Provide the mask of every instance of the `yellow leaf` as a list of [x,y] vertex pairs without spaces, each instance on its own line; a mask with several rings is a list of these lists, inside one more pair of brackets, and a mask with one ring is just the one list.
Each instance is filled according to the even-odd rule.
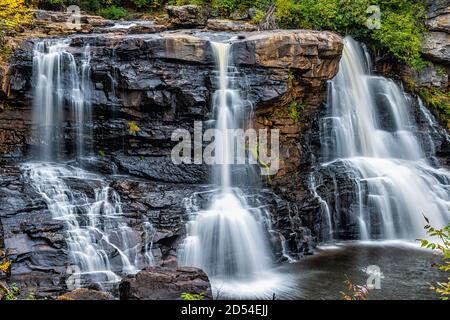
[[136,135],[139,130],[140,132],[140,129],[138,125],[133,121],[128,121],[127,126],[128,124],[128,131],[130,135]]

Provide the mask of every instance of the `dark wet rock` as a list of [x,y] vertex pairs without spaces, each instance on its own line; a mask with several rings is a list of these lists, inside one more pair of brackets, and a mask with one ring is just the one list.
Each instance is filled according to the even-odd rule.
[[190,28],[195,27],[200,27],[205,26],[207,21],[208,17],[206,9],[202,6],[192,5],[185,5],[183,6],[166,6],[166,11],[169,17],[170,23],[176,27]]
[[202,294],[205,300],[212,300],[212,295],[211,288],[208,277],[202,270],[195,268],[190,268],[184,267],[175,269],[159,268],[146,268],[135,275],[124,278],[119,286],[120,300],[181,300],[182,293],[198,294]]
[[146,178],[152,180],[166,182],[176,182],[197,184],[202,183],[207,183],[208,179],[208,168],[204,165],[174,164],[171,158],[167,157],[146,157],[145,159],[138,157],[124,156],[117,156],[115,158],[120,168],[124,171],[130,174]]
[[130,34],[144,34],[160,32],[167,30],[167,27],[163,25],[159,25],[155,24],[151,25],[139,24],[138,25],[132,26],[127,29],[127,33]]
[[65,293],[57,298],[57,300],[114,300],[114,298],[110,293],[84,288],[79,288],[72,291]]
[[[52,234],[62,229],[62,223],[57,221],[53,220],[43,200],[36,192],[33,188],[26,183],[14,167],[12,172],[1,175],[0,199],[3,210],[0,215],[3,226],[3,237],[5,244],[9,241],[12,245],[16,242],[9,237],[22,237],[24,233],[31,237],[39,238],[43,240],[47,240],[50,245],[58,249],[60,241],[59,236],[52,237]],[[25,242],[21,245],[21,241],[17,241],[18,252],[25,253],[27,246]]]
[[122,202],[122,208],[125,215],[135,217],[130,223],[133,227],[139,230],[146,222],[151,223],[154,229],[152,240],[153,245],[152,250],[157,265],[167,265],[168,261],[175,261],[172,264],[176,265],[176,251],[178,246],[185,236],[185,224],[188,218],[186,211],[185,200],[197,192],[204,191],[206,187],[187,184],[169,184],[153,182],[149,182],[144,180],[132,179],[128,177],[116,177],[111,186],[117,191],[121,198]]
[[52,272],[33,271],[33,272],[16,275],[12,275],[8,280],[8,284],[15,284],[20,290],[19,299],[28,299],[32,297],[36,299],[53,299],[67,290],[65,282],[59,274]]
[[74,162],[69,162],[70,165],[77,167],[82,168],[88,171],[101,173],[104,174],[114,174],[118,172],[117,165],[113,162],[105,158],[93,157],[77,157]]
[[19,287],[23,287],[34,292],[38,297],[50,296],[63,290],[61,276],[65,271],[68,259],[65,239],[63,222],[54,220],[41,197],[21,178],[19,169],[15,167],[2,167],[3,171],[0,177],[0,205],[3,209],[0,213],[0,231],[3,247],[0,249],[5,251],[8,259],[11,263],[11,270],[7,279],[9,283],[16,283]]
[[261,205],[268,209],[271,214],[271,220],[272,228],[269,232],[268,237],[275,261],[284,261],[289,258],[298,259],[306,255],[310,254],[315,242],[317,238],[313,237],[302,216],[304,208],[299,206],[304,205],[289,201],[279,195],[284,193],[266,189],[258,192],[255,200]]

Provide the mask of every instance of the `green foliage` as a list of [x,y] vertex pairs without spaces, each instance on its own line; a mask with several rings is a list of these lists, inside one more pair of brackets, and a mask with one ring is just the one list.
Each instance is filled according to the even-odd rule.
[[227,16],[232,14],[236,12],[242,12],[249,9],[249,8],[253,8],[258,9],[263,11],[273,2],[270,0],[211,0],[211,6],[215,9],[221,14]]
[[[345,35],[349,34],[361,40],[374,42],[376,48],[381,50],[394,57],[399,61],[404,62],[418,70],[424,66],[420,56],[421,48],[421,38],[424,30],[425,8],[423,1],[382,0],[283,0],[276,0],[277,10],[277,18],[280,26],[287,28],[300,28],[324,30],[332,30]],[[372,30],[367,27],[367,20],[370,16],[367,10],[370,5],[379,5],[381,13],[381,28]]]
[[295,74],[290,70],[289,69],[288,76],[288,81],[289,81],[291,82],[295,80]]
[[365,26],[366,16],[365,12],[369,4],[369,0],[304,0],[300,1],[290,0],[276,0],[277,12],[277,16],[280,26],[287,28],[299,28],[325,30],[346,31]]
[[0,38],[6,33],[13,31],[17,31],[21,25],[29,23],[31,20],[31,7],[27,4],[25,0],[0,0]]
[[426,87],[421,87],[417,92],[424,102],[427,107],[431,109],[437,118],[442,122],[446,124],[448,129],[450,129],[450,92],[447,91],[445,92],[433,87],[428,88]]
[[159,9],[170,2],[166,0],[89,0],[44,0],[39,3],[40,8],[51,10],[64,10],[64,8],[70,5],[78,5],[82,10],[92,14],[99,14],[107,18],[114,19],[120,19],[126,17],[131,12],[155,11]]
[[421,57],[421,44],[423,28],[418,22],[424,19],[425,13],[424,7],[412,3],[409,7],[405,6],[396,10],[388,10],[382,11],[382,19],[381,28],[373,32],[371,36],[373,40],[377,41],[382,48],[386,48],[388,52],[398,60],[406,63],[416,69],[423,69],[423,63]]
[[299,120],[301,111],[304,109],[304,106],[300,103],[296,101],[292,101],[288,106],[287,110],[287,114],[295,123]]
[[181,294],[181,299],[184,300],[203,300],[205,298],[205,294],[203,293],[198,294],[188,293],[185,292]]
[[172,5],[176,5],[178,6],[191,4],[189,5],[205,5],[209,3],[211,1],[205,0],[172,0],[168,2],[170,3],[168,4]]
[[[429,249],[438,251],[442,256],[443,264],[435,264],[434,266],[440,270],[448,274],[450,271],[450,223],[445,227],[441,229],[434,228],[429,224],[429,220],[425,217],[427,224],[424,228],[429,236],[434,238],[439,242],[431,242],[428,240],[418,239],[421,243],[421,247],[427,248]],[[436,284],[432,285],[430,289],[434,290],[439,296],[440,300],[449,300],[450,296],[450,276],[447,277],[448,282],[437,282]]]
[[2,45],[0,47],[0,61],[4,61],[8,60],[11,56],[13,52],[13,48],[9,45],[7,43],[3,43],[3,41],[0,41]]
[[[160,8],[164,3],[164,1],[162,0],[133,0],[131,1],[138,10],[147,9],[154,11]],[[126,3],[122,4],[125,5],[125,4]]]
[[98,13],[100,9],[112,4],[112,0],[45,0],[39,2],[39,7],[46,10],[64,10],[65,7],[72,5],[78,5],[84,11],[92,13]]
[[125,8],[112,5],[101,10],[101,15],[109,19],[116,20],[122,19],[126,17],[128,13],[128,12]]
[[2,282],[0,282],[0,300],[16,300],[19,294],[20,294],[20,290],[17,286],[17,285],[13,283],[14,284],[9,285],[9,286]]
[[263,19],[265,15],[265,12],[263,11],[264,10],[256,9],[255,14],[252,19],[251,23],[256,24],[260,24]]
[[148,6],[150,3],[150,1],[148,0],[132,0],[132,3],[138,8],[140,8]]

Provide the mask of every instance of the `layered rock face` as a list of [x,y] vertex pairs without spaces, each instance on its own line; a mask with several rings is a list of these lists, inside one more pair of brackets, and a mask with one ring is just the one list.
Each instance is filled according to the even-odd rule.
[[[201,192],[208,189],[209,168],[205,165],[174,165],[169,155],[176,142],[171,140],[172,131],[182,128],[192,131],[195,120],[205,121],[213,118],[211,107],[215,65],[210,42],[215,36],[207,31],[191,30],[134,35],[119,33],[110,33],[70,36],[67,50],[79,62],[89,45],[92,86],[91,98],[93,113],[91,124],[93,135],[84,137],[91,147],[96,158],[78,158],[69,164],[100,173],[120,195],[125,221],[140,237],[144,237],[143,224],[148,221],[155,229],[152,252],[157,266],[176,267],[176,250],[184,235],[185,223],[188,219],[184,201],[193,195],[201,195],[200,201],[206,208],[209,197]],[[295,199],[289,195],[289,188],[307,191],[301,180],[289,179],[296,170],[309,163],[302,163],[302,154],[309,151],[301,142],[312,129],[312,117],[319,109],[325,95],[327,81],[336,74],[343,44],[341,38],[332,32],[297,31],[245,32],[215,35],[221,40],[237,36],[232,48],[233,60],[239,71],[238,84],[245,100],[250,102],[256,110],[254,127],[281,129],[281,170],[271,182],[279,195],[268,189],[258,190],[258,204],[267,206],[272,214],[274,230],[268,235],[273,245],[275,258],[282,259],[281,239],[285,239],[293,256],[308,251],[309,231],[304,227],[308,222]],[[8,257],[12,261],[11,280],[38,291],[41,296],[54,296],[66,290],[65,269],[70,260],[67,250],[64,225],[53,218],[41,196],[35,192],[22,176],[18,163],[33,159],[33,150],[41,144],[31,125],[33,89],[32,77],[33,49],[39,39],[28,39],[13,55],[5,82],[8,96],[1,101],[7,106],[0,114],[0,134],[3,171],[1,178],[0,199],[3,210],[0,215],[0,245],[8,251]],[[59,161],[74,159],[75,130],[69,113],[63,126],[67,152]],[[94,186],[87,184],[74,184],[69,181],[72,189],[92,196]],[[298,106],[299,118],[292,117],[289,107],[293,102]]]
[[424,55],[431,60],[448,65],[450,64],[450,4],[446,1],[430,1],[428,16],[426,24],[429,30],[425,36],[422,46]]

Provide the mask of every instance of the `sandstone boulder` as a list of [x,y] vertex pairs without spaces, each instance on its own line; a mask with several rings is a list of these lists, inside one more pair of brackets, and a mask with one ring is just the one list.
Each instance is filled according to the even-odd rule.
[[249,23],[237,22],[237,21],[221,19],[209,19],[207,24],[207,28],[214,31],[255,31],[257,30],[257,26]]
[[445,32],[428,32],[425,36],[422,45],[422,50],[424,55],[431,60],[445,64],[450,64],[450,34]]
[[123,279],[119,287],[120,297],[121,300],[180,300],[183,293],[196,294],[201,294],[208,300],[212,299],[211,287],[207,275],[199,269],[183,267],[175,270],[166,268],[155,267],[153,268],[147,268],[134,275]]
[[436,62],[449,65],[450,63],[450,6],[448,1],[444,0],[436,0],[434,1],[430,1],[429,5],[428,18],[426,24],[429,30],[424,36],[422,44],[422,50],[425,56],[429,59]]
[[450,33],[450,6],[449,8],[449,12],[444,14],[442,14],[427,20],[426,24],[429,29],[433,31],[441,31],[445,32]]
[[234,52],[237,52],[236,60],[240,64],[258,65],[262,67],[271,68],[297,69],[307,71],[303,76],[310,77],[326,78],[331,79],[336,73],[338,69],[339,58],[343,48],[343,42],[341,37],[334,33],[300,30],[275,30],[277,31],[258,32],[250,33],[242,40],[238,41],[235,45]]
[[66,293],[58,297],[57,300],[114,300],[114,297],[109,293],[90,289],[84,288],[79,288],[72,291]]
[[183,28],[192,27],[200,27],[205,26],[208,18],[207,13],[203,7],[195,5],[186,5],[182,6],[167,6],[166,9],[171,24],[176,27],[185,27]]

